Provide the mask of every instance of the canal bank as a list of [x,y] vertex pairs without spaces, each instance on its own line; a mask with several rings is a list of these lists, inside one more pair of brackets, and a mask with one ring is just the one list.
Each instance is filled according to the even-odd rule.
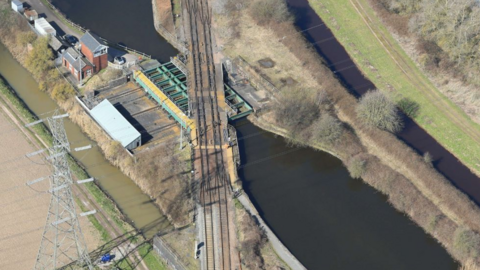
[[[232,58],[238,55],[246,58],[251,65],[281,89],[301,88],[325,89],[332,103],[326,106],[335,106],[335,111],[346,124],[354,128],[355,132],[367,146],[369,152],[379,156],[381,162],[370,154],[365,153],[367,149],[362,150],[364,154],[371,156],[375,166],[369,169],[370,173],[365,181],[379,190],[389,195],[389,201],[399,210],[406,213],[416,222],[445,245],[454,257],[461,260],[468,256],[470,251],[459,249],[457,245],[458,235],[464,234],[462,226],[466,224],[471,228],[476,229],[478,210],[465,196],[457,190],[431,167],[421,157],[392,135],[378,130],[367,130],[360,125],[355,113],[356,99],[345,90],[332,75],[331,71],[327,69],[318,56],[299,34],[299,30],[292,27],[290,22],[271,24],[263,27],[250,18],[249,10],[227,15],[228,19],[217,18],[217,23],[229,26],[229,19],[233,17],[241,20],[231,23],[241,25],[236,36],[242,37],[227,42],[234,45],[226,46],[225,51]],[[402,180],[389,187],[391,179],[387,174],[382,173],[382,167],[391,174],[392,168],[386,168],[386,164],[401,172],[394,172]],[[256,63],[266,58],[275,65],[272,69],[263,68]],[[351,150],[344,148],[339,153],[347,164],[349,163]],[[279,125],[271,115],[261,119],[263,123]],[[309,26],[314,29],[323,25],[319,23]],[[383,151],[386,147],[390,152],[378,154],[379,149]],[[302,132],[288,131],[295,134],[301,138]],[[299,66],[310,72],[298,72]],[[291,86],[285,83],[290,75]],[[255,50],[251,50],[251,44],[256,44]],[[311,144],[306,141],[296,142],[302,144]],[[244,42],[244,37],[248,37],[248,42]],[[403,164],[401,171],[397,168]],[[331,37],[326,41],[335,39]],[[403,173],[409,178],[404,178]],[[473,247],[474,253],[477,247]]]
[[[90,176],[95,178],[100,187],[113,199],[119,208],[125,215],[128,220],[148,237],[153,236],[156,232],[170,230],[171,226],[167,219],[150,198],[141,191],[134,182],[127,177],[118,169],[110,164],[103,156],[96,143],[92,141],[83,133],[79,127],[67,119],[65,122],[65,126],[72,148],[84,146],[90,144],[95,147],[85,152],[72,153],[73,155],[84,167]],[[46,93],[40,91],[37,84],[28,71],[23,68],[11,55],[6,47],[0,43],[0,73],[7,81],[34,114],[46,117],[52,114],[52,111],[59,108],[50,98]]]

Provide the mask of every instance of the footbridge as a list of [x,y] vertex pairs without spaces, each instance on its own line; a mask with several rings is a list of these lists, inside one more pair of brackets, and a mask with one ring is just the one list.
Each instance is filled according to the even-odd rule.
[[[187,76],[185,73],[186,67],[183,67],[180,61],[176,59],[171,59],[175,61],[165,63],[153,68],[146,70],[134,72],[134,79],[153,99],[157,101],[160,106],[187,131],[191,131],[195,129],[195,121],[192,119],[191,102],[189,98],[187,84]],[[224,87],[225,95],[225,100],[228,110],[227,112],[229,120],[235,120],[249,115],[253,110],[251,106],[229,86],[225,83]]]

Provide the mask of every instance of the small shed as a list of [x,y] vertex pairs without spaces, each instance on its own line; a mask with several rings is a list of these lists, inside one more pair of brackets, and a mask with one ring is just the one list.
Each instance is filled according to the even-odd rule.
[[90,111],[91,115],[95,120],[107,133],[113,139],[120,142],[123,147],[127,149],[131,150],[141,145],[141,135],[120,113],[107,99],[105,99],[91,110]]
[[30,21],[28,22],[32,22],[38,19],[38,13],[33,9],[26,9],[24,12],[24,16]]
[[45,18],[39,18],[34,21],[34,26],[35,28],[41,35],[46,36],[50,36],[55,37],[56,35],[56,30],[47,22]]
[[18,0],[12,0],[11,2],[11,6],[13,10],[20,13],[24,11],[23,3]]

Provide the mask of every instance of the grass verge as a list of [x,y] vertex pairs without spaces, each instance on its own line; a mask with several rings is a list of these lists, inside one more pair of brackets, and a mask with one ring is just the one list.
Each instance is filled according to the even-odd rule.
[[377,87],[384,91],[390,90],[398,103],[405,98],[415,101],[420,107],[418,114],[414,116],[414,120],[441,144],[478,175],[480,175],[480,126],[475,123],[458,107],[444,96],[437,89],[406,54],[396,42],[365,0],[310,0],[311,7],[326,21],[324,21],[344,47],[360,69]]
[[[27,122],[32,122],[38,119],[28,108],[28,107],[16,94],[12,88],[8,86],[4,80],[0,76],[0,93],[6,100],[16,111],[15,115],[20,121]],[[86,183],[85,186],[105,212],[107,212],[111,219],[125,232],[129,231],[128,225],[120,218],[121,214],[117,209],[115,205],[97,185],[93,183]],[[51,135],[46,126],[42,123],[34,126],[27,130],[32,133],[33,137],[37,139],[39,143],[45,142],[50,146],[52,141]],[[69,164],[73,174],[78,179],[85,179],[89,177],[83,168],[75,161],[73,157],[69,156]],[[98,221],[90,214],[89,219],[92,223],[99,231],[103,239],[106,232],[104,228],[99,225]],[[91,217],[92,217],[96,220],[92,221]]]
[[[106,230],[100,223],[96,218],[94,215],[88,215],[87,217],[92,224],[100,233],[102,241],[105,242],[109,241],[111,238],[109,234]],[[75,200],[77,204],[80,208],[82,212],[86,212],[90,210],[86,208],[85,208],[82,202],[77,198],[75,198]]]
[[161,259],[153,250],[152,244],[148,243],[144,243],[138,250],[143,260],[149,269],[161,270],[168,269],[164,262]]
[[[169,269],[157,254],[153,250],[153,246],[147,242],[142,244],[138,248],[138,252],[146,266],[150,269],[161,270],[165,270]],[[136,263],[132,263],[126,256],[115,265],[120,269],[127,270],[132,270],[136,269]]]

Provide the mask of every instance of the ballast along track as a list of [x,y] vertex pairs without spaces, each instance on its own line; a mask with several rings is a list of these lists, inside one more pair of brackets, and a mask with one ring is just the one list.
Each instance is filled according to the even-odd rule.
[[228,210],[230,196],[229,181],[224,164],[222,132],[228,123],[223,123],[219,108],[217,91],[224,91],[216,88],[215,69],[213,55],[211,33],[211,12],[207,0],[184,0],[183,2],[189,14],[189,48],[191,52],[187,66],[190,74],[188,84],[190,100],[194,100],[191,104],[196,123],[196,130],[192,132],[193,142],[195,146],[194,150],[196,177],[200,178],[199,198],[203,211],[205,246],[203,253],[205,257],[205,267],[209,270],[232,270],[230,236]]

